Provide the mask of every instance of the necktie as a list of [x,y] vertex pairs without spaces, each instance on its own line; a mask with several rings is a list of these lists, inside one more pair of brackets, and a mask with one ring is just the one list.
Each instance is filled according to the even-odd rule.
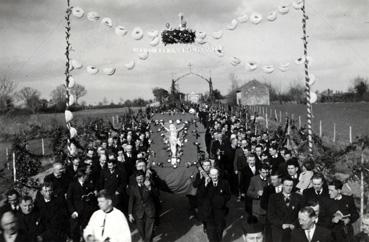
[[214,183],[214,187],[217,187],[217,183]]
[[311,231],[309,230],[307,230],[307,238],[309,242],[311,242]]
[[290,203],[290,198],[289,197],[285,197],[285,202],[287,207],[289,207]]

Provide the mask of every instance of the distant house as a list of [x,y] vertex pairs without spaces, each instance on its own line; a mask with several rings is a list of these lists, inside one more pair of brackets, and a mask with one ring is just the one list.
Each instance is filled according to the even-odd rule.
[[200,93],[190,92],[192,93],[186,94],[186,101],[194,103],[199,103],[199,102],[201,98],[202,94]]
[[236,98],[238,106],[239,105],[270,105],[270,101],[269,90],[268,86],[257,81],[258,80],[253,80],[248,82],[239,88],[238,89],[236,93]]

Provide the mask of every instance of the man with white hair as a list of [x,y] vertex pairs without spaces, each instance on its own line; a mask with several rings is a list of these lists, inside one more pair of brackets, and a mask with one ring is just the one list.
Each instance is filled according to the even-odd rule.
[[220,178],[218,169],[212,168],[209,174],[205,181],[198,189],[199,197],[201,197],[203,205],[202,207],[204,216],[207,226],[206,232],[210,242],[218,242],[222,240],[222,235],[226,224],[225,219],[228,212],[228,209],[226,205],[229,200],[231,196],[230,187],[228,181]]

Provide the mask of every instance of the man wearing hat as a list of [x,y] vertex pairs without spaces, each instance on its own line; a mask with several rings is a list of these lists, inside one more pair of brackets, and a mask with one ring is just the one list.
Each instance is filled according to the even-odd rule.
[[245,223],[247,224],[243,227],[242,226],[243,232],[243,241],[248,242],[263,242],[264,240],[264,236],[263,232],[264,228],[261,224],[255,223],[257,224],[249,224]]

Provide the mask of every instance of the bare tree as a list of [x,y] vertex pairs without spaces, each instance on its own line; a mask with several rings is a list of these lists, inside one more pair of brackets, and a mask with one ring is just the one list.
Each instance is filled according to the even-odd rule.
[[23,102],[24,102],[25,106],[31,110],[33,112],[37,111],[41,104],[40,97],[41,93],[36,89],[29,87],[25,87],[16,93],[16,95],[17,99]]
[[83,85],[77,84],[75,84],[71,91],[71,92],[75,97],[76,104],[78,104],[78,102],[79,98],[80,98],[86,95],[87,94],[87,90],[86,89]]
[[14,97],[14,93],[17,85],[15,81],[12,81],[5,77],[1,77],[0,80],[0,110],[5,110],[9,108],[9,106],[11,106],[13,105]]
[[230,92],[231,92],[239,88],[239,80],[235,74],[236,73],[230,73],[229,77],[231,81],[231,87]]
[[60,105],[64,105],[66,101],[66,91],[64,85],[60,85],[55,88],[55,89],[51,91],[50,95],[53,104],[58,106]]

